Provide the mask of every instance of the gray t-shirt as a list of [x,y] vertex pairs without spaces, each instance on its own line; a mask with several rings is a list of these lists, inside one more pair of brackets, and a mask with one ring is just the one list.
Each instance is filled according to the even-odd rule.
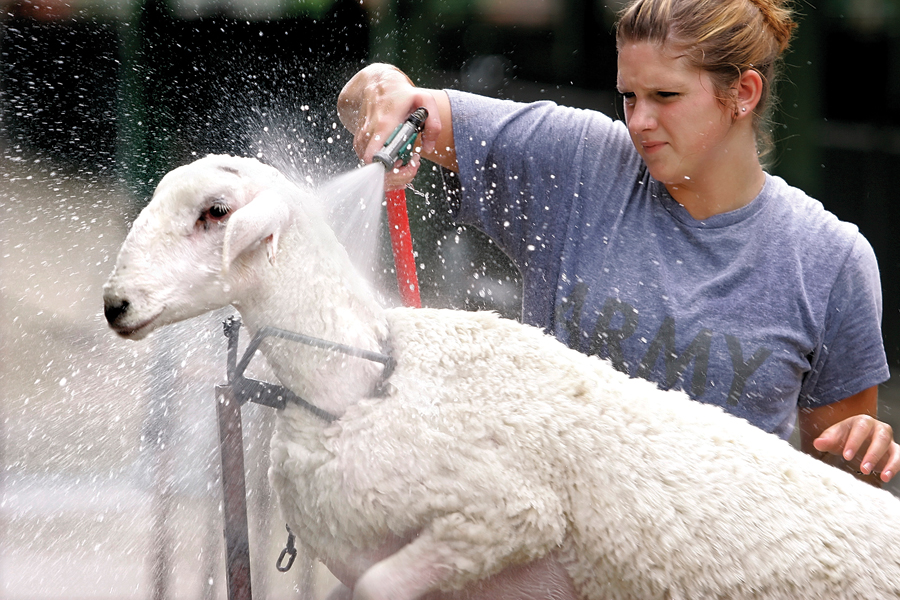
[[620,370],[655,382],[665,389],[680,388],[697,400],[718,405],[764,429],[787,439],[792,430],[798,408],[833,403],[889,379],[881,332],[881,289],[874,251],[854,225],[842,222],[803,192],[768,174],[760,196],[743,208],[697,222],[648,173],[623,124],[600,113],[557,106],[553,103],[517,104],[449,90],[461,190],[456,220],[486,232],[513,260],[523,276],[523,321],[543,328],[573,348],[609,359]]

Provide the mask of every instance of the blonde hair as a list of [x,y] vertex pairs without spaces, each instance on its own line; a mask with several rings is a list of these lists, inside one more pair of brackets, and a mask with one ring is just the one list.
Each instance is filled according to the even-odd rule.
[[773,88],[780,72],[782,55],[788,47],[796,24],[788,0],[632,0],[620,13],[616,29],[617,48],[627,41],[643,41],[674,49],[685,56],[693,66],[709,74],[723,103],[732,100],[729,90],[745,71],[752,69],[759,73],[763,81],[762,94],[753,119],[760,159],[770,153],[774,145],[771,130],[772,115],[776,104]]

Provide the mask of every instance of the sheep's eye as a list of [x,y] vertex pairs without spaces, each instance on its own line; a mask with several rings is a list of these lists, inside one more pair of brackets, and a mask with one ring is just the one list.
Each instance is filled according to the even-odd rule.
[[197,226],[207,230],[211,223],[221,222],[229,215],[230,211],[228,205],[223,202],[217,201],[211,204],[207,209],[203,211],[197,221]]
[[229,209],[227,205],[220,203],[215,203],[209,208],[208,213],[209,217],[213,220],[220,220],[226,217],[229,213]]

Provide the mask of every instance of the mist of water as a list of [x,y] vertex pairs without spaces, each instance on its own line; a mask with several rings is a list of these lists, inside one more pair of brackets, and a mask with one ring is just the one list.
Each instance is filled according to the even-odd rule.
[[344,246],[357,269],[371,280],[379,263],[378,249],[384,202],[384,167],[377,162],[337,176],[318,187],[318,194],[325,204],[327,219],[339,240]]
[[310,106],[300,104],[296,111],[253,111],[246,115],[246,132],[243,137],[251,141],[249,155],[276,168],[295,184],[304,189],[313,191],[322,203],[321,207],[329,225],[347,251],[355,267],[377,289],[387,296],[391,293],[381,289],[384,271],[381,248],[384,208],[384,168],[378,163],[360,166],[349,142],[350,138],[338,122],[313,122]]

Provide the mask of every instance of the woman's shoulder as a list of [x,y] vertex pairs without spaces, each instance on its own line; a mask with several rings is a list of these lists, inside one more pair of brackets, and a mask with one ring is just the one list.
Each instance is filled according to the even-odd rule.
[[861,236],[858,227],[853,223],[842,220],[819,201],[798,188],[790,185],[779,176],[767,175],[767,192],[770,197],[770,204],[773,208],[773,218],[783,225],[787,234],[798,236],[813,247],[837,244],[844,246],[852,246]]
[[561,136],[571,137],[579,135],[586,128],[596,133],[606,130],[626,132],[624,124],[599,111],[562,105],[549,100],[525,102],[489,97],[462,91],[447,89],[446,92],[450,98],[455,132],[463,128],[472,133],[490,130],[541,131],[558,130]]
[[456,117],[456,110],[475,111],[494,110],[502,112],[555,112],[573,114],[579,114],[586,118],[598,118],[602,120],[612,121],[610,117],[599,111],[563,105],[550,100],[523,101],[493,97],[455,89],[448,88],[444,90],[450,100]]
[[871,245],[854,223],[842,220],[819,201],[776,176],[769,175],[767,183],[772,209],[770,222],[778,228],[786,246],[793,246],[803,263],[827,270],[860,269],[877,271],[877,262]]
[[557,175],[564,173],[577,173],[579,169],[569,168],[581,163],[590,163],[592,168],[605,167],[615,172],[639,165],[640,159],[631,141],[625,124],[599,111],[560,105],[552,101],[522,102],[487,97],[465,92],[447,90],[451,102],[454,134],[457,154],[472,158],[476,165],[482,165],[489,154],[494,161],[507,157],[518,165],[523,161],[538,169],[549,169]]
[[448,90],[452,108],[454,137],[461,180],[467,182],[469,188],[480,194],[478,187],[490,179],[493,184],[506,186],[509,182],[533,187],[530,194],[543,189],[557,197],[560,189],[586,186],[590,189],[607,187],[624,176],[634,180],[641,163],[624,124],[598,111],[562,106],[550,101],[523,103]]

